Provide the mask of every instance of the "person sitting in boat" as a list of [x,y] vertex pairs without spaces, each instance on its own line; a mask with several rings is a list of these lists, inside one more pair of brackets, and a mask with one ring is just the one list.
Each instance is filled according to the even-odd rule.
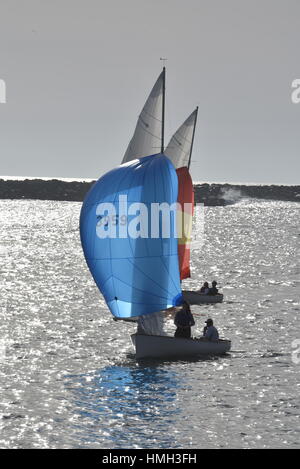
[[212,286],[209,290],[208,294],[211,295],[217,295],[218,293],[218,289],[216,287],[217,283],[218,282],[214,281],[212,282]]
[[209,292],[210,291],[208,282],[204,282],[203,286],[201,287],[199,292],[203,294],[208,294]]
[[215,342],[219,340],[219,334],[217,329],[213,324],[213,320],[210,318],[205,321],[206,322],[206,326],[204,327],[203,334],[204,339],[210,341]]
[[194,316],[193,318],[189,304],[185,301],[184,301],[181,309],[177,312],[175,316],[174,323],[175,324],[177,328],[174,335],[178,338],[178,337],[183,338],[191,338],[191,327],[195,325]]

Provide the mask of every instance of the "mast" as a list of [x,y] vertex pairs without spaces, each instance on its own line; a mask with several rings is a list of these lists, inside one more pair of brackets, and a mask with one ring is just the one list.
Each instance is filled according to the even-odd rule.
[[162,106],[162,127],[161,146],[161,153],[165,152],[164,151],[164,135],[165,117],[165,86],[166,70],[164,66],[163,69],[163,87]]
[[191,147],[190,152],[188,164],[188,169],[190,168],[192,152],[194,140],[195,130],[197,121],[198,111],[198,105],[196,108],[196,112],[194,126],[192,137]]

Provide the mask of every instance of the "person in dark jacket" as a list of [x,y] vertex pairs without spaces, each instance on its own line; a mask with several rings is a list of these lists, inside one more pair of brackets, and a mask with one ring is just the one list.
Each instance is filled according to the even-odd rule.
[[209,290],[209,286],[208,282],[204,282],[203,286],[200,289],[200,293],[204,294],[208,294],[210,289]]
[[210,318],[205,321],[206,325],[203,330],[203,338],[208,341],[217,342],[219,339],[219,334],[217,329],[213,324],[213,320]]
[[177,312],[175,316],[174,323],[175,324],[177,328],[175,332],[175,337],[187,338],[191,338],[191,327],[195,325],[194,316],[193,318],[189,304],[186,302],[184,302],[181,309]]
[[209,295],[217,295],[218,293],[218,289],[216,287],[217,283],[218,282],[214,281],[212,282],[212,286],[209,290]]

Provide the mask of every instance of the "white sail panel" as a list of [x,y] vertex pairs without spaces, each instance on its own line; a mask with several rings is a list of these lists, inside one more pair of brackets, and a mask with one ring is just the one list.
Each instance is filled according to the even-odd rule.
[[122,161],[122,164],[131,160],[154,154],[160,153],[162,143],[162,115],[165,71],[163,71],[158,78],[141,112],[139,116],[135,131]]
[[185,121],[174,134],[166,148],[164,153],[172,162],[176,169],[183,167],[189,167],[190,163],[190,157],[192,149],[194,133],[197,118],[198,108],[196,108],[193,112]]

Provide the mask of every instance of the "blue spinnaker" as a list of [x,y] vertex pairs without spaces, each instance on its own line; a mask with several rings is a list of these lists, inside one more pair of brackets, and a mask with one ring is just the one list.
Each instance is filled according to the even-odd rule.
[[[178,241],[176,235],[176,211],[172,210],[172,204],[176,204],[178,192],[178,179],[174,166],[162,153],[131,161],[103,175],[91,188],[83,203],[80,219],[80,230],[82,246],[88,266],[99,289],[103,295],[110,310],[114,316],[121,318],[135,317],[159,311],[182,303],[178,257]],[[170,207],[169,217],[164,218],[160,212],[158,227],[154,222],[158,204],[163,204]]]

